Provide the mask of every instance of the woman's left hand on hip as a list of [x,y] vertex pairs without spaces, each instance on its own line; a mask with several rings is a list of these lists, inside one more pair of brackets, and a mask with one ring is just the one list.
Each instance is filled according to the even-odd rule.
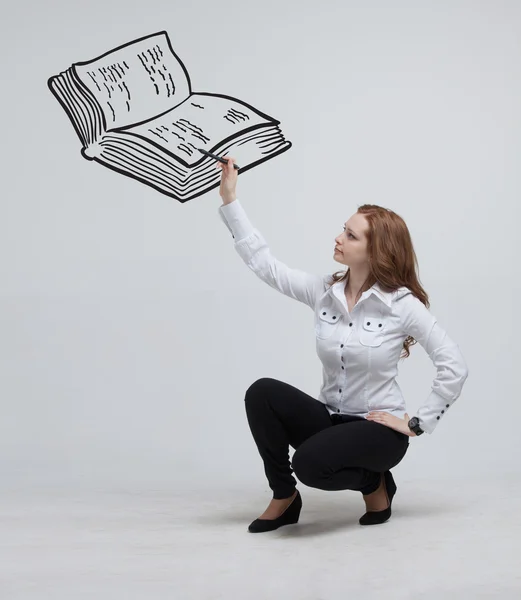
[[366,420],[370,420],[384,425],[411,437],[417,435],[408,427],[408,422],[410,419],[407,413],[404,415],[403,419],[389,413],[381,411],[372,411],[366,416]]

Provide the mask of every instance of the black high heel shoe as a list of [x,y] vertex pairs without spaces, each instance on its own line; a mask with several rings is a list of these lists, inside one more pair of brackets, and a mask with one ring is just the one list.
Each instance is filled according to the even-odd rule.
[[253,533],[272,531],[284,525],[293,524],[298,522],[302,506],[302,500],[299,492],[297,489],[297,494],[290,504],[280,516],[275,519],[256,519],[249,525],[248,530]]
[[372,511],[366,512],[359,520],[360,525],[371,525],[384,523],[386,521],[391,517],[391,508],[392,500],[397,490],[397,487],[390,471],[387,471],[383,474],[385,487],[389,502],[389,505],[386,509],[378,511]]

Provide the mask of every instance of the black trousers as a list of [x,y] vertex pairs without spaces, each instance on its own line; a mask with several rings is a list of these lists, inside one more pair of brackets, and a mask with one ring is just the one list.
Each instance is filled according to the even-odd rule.
[[[324,404],[285,382],[270,378],[260,378],[249,387],[245,396],[245,405],[249,426],[264,464],[264,470],[275,499],[287,498],[293,494],[297,483],[291,472],[304,484],[310,487],[332,491],[351,489],[368,495],[378,489],[382,473],[397,465],[405,455],[409,444],[409,436],[379,423],[357,416],[330,414]],[[290,465],[289,459],[289,445],[295,449]]]

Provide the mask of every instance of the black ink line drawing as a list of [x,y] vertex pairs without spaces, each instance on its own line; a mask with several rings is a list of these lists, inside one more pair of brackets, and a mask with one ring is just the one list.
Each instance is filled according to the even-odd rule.
[[75,63],[65,71],[48,79],[48,86],[68,115],[83,146],[81,153],[86,159],[95,161],[119,173],[137,180],[183,203],[220,186],[221,171],[217,169],[215,160],[201,154],[196,148],[202,148],[220,156],[235,156],[242,173],[288,150],[292,145],[278,128],[281,122],[230,96],[192,91],[189,74],[184,65],[174,52],[166,30],[121,45],[90,61]]

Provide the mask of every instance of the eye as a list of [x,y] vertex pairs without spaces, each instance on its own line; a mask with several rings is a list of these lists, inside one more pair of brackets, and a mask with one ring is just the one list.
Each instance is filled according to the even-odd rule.
[[[353,237],[355,239],[353,235],[350,232],[346,235]],[[345,224],[343,227],[343,230],[345,233],[346,229]]]

